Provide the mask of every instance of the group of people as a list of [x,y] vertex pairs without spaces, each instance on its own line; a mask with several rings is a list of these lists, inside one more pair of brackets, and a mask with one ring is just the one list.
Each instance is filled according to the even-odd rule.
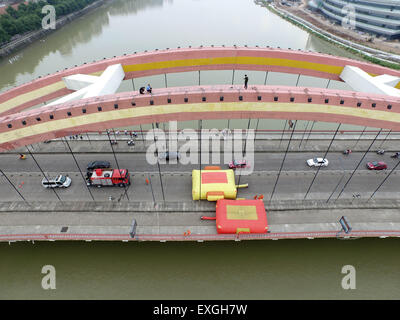
[[76,135],[69,136],[69,139],[72,140],[78,140],[80,138],[82,140],[83,140],[83,136],[81,135],[76,134]]
[[141,94],[144,94],[145,92],[145,91],[150,94],[152,93],[152,88],[149,83],[145,89],[145,87],[141,87],[139,90],[140,95]]

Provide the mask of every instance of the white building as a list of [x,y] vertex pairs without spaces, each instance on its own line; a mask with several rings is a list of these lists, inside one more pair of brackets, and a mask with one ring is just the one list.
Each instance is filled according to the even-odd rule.
[[354,27],[358,30],[383,36],[390,39],[400,38],[400,0],[317,0],[316,3],[320,11],[329,18],[339,23],[345,24],[349,26]]

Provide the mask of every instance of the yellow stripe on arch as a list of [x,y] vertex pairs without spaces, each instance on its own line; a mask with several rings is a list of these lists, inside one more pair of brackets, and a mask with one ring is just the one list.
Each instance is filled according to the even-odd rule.
[[[0,113],[2,113],[25,103],[45,96],[55,92],[62,89],[66,88],[65,84],[62,80],[54,83],[32,91],[19,95],[0,104]],[[100,76],[105,70],[100,70],[100,71],[89,74],[95,76]]]
[[114,110],[105,112],[100,112],[76,117],[50,121],[6,132],[0,134],[0,144],[1,144],[33,136],[80,126],[90,125],[103,122],[156,115],[163,115],[181,113],[228,112],[236,111],[247,112],[278,112],[291,113],[295,112],[302,113],[319,113],[346,116],[351,116],[369,119],[387,121],[395,123],[400,123],[400,113],[389,112],[377,110],[367,110],[358,108],[354,108],[317,104],[302,104],[265,102],[263,103],[259,102],[225,103],[204,103],[167,105]]
[[42,97],[64,88],[65,88],[65,84],[61,81],[49,85],[20,95],[19,95],[0,104],[0,113],[7,111],[17,106],[21,105],[25,103]]
[[343,67],[296,60],[265,57],[218,57],[214,58],[209,58],[189,59],[162,61],[131,65],[124,65],[122,69],[126,72],[143,71],[163,69],[195,66],[218,65],[231,65],[229,64],[245,65],[276,66],[289,67],[301,69],[306,69],[339,75],[342,71]]

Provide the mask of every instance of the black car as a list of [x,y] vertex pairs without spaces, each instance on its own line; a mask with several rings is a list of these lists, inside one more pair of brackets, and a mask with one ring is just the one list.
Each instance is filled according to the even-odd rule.
[[161,160],[165,160],[169,161],[170,160],[175,159],[179,160],[180,158],[180,153],[178,152],[171,152],[167,151],[159,155],[159,159]]
[[90,163],[89,163],[87,167],[88,172],[89,171],[92,171],[96,169],[100,169],[109,168],[111,167],[110,163],[107,161],[94,161]]

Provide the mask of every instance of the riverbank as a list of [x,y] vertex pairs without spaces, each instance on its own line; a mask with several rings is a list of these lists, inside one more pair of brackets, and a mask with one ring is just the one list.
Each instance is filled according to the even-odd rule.
[[110,0],[99,0],[95,2],[80,10],[64,16],[56,21],[56,29],[41,29],[30,32],[0,47],[0,58],[4,58],[36,41],[40,40],[53,32],[58,30],[63,27],[63,26],[84,15],[87,14]]
[[372,48],[355,42],[354,39],[348,40],[336,35],[316,26],[308,19],[306,20],[298,16],[294,12],[292,13],[281,7],[277,7],[277,5],[268,3],[269,2],[261,0],[256,3],[263,6],[275,14],[313,35],[344,49],[357,56],[367,61],[393,69],[400,69],[400,57],[394,54],[384,51]]

